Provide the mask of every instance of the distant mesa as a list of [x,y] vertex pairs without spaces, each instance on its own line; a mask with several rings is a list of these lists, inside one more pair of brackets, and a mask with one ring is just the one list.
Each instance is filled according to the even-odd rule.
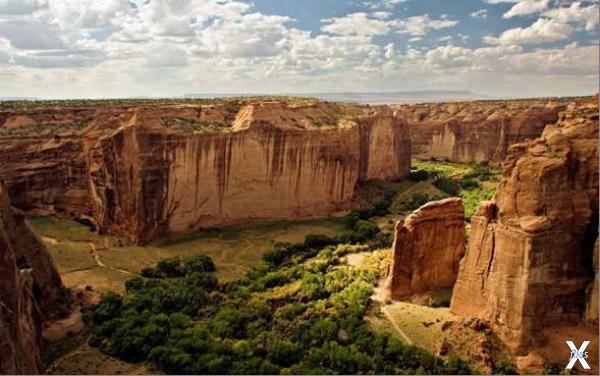
[[[354,92],[288,93],[281,93],[277,95],[296,97],[309,97],[327,101],[373,104],[406,103],[452,101],[466,100],[487,99],[485,95],[478,94],[467,90],[441,90],[439,91],[432,90],[428,91],[403,91],[381,92]],[[209,93],[193,93],[185,94],[182,98],[215,98],[238,97],[266,96],[264,94],[234,93],[219,94]]]

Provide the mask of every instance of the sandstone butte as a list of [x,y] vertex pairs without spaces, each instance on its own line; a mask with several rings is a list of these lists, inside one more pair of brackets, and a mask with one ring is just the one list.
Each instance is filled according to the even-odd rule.
[[246,99],[217,101],[206,104],[141,102],[133,105],[99,103],[54,107],[11,108],[0,112],[0,176],[4,176],[13,205],[31,214],[66,213],[93,222],[101,233],[111,233],[141,244],[163,235],[189,233],[205,228],[256,220],[323,217],[351,208],[357,183],[371,179],[401,179],[409,173],[411,143],[408,128],[389,108],[328,103],[314,100],[268,100]]
[[0,374],[39,374],[44,372],[41,361],[42,333],[42,324],[53,310],[52,306],[66,293],[58,273],[45,246],[27,226],[21,214],[11,208],[6,189],[0,179]]
[[546,125],[556,123],[559,113],[565,109],[568,103],[574,100],[581,101],[585,98],[550,98],[546,99],[498,100],[460,102],[393,105],[397,115],[409,125],[411,132],[413,158],[447,160],[455,162],[488,162],[495,165],[502,163],[506,156],[510,145],[539,137]]
[[597,320],[598,310],[597,286],[593,286],[594,274],[597,270],[598,208],[598,97],[591,101],[574,103],[562,111],[556,124],[547,126],[540,137],[532,141],[511,146],[503,168],[504,176],[493,199],[481,204],[472,220],[469,247],[461,263],[451,302],[451,312],[464,316],[475,316],[489,320],[509,345],[517,350],[540,344],[544,341],[544,327],[577,323],[586,320]]
[[384,286],[384,294],[389,298],[398,299],[417,293],[421,293],[453,286],[458,272],[459,263],[465,251],[465,239],[464,208],[461,198],[449,198],[425,204],[401,221],[397,222],[396,227],[392,260],[389,274]]

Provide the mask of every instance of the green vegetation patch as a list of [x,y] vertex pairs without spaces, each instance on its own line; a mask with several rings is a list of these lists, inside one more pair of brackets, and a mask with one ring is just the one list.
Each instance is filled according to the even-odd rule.
[[331,237],[323,235],[307,235],[303,243],[278,243],[263,257],[263,261],[237,281],[225,283],[216,280],[210,258],[176,258],[163,261],[154,267],[145,269],[144,274],[128,281],[126,295],[106,294],[93,312],[93,336],[89,343],[109,354],[128,361],[148,361],[165,372],[179,374],[357,374],[378,373],[464,374],[471,371],[466,364],[454,356],[446,361],[416,347],[407,345],[390,334],[372,332],[363,319],[371,304],[372,289],[380,277],[378,268],[356,268],[344,263],[344,255],[378,248],[380,231],[368,216],[379,211],[372,208],[354,212],[347,218],[348,233]]
[[162,126],[166,128],[186,132],[206,132],[211,133],[222,132],[228,128],[221,124],[208,122],[190,118],[168,117],[170,118],[162,118],[161,121]]
[[0,137],[5,137],[9,138],[14,137],[49,136],[74,134],[79,132],[86,128],[88,124],[86,121],[80,120],[70,122],[54,123],[43,123],[19,127],[0,127]]
[[[231,226],[218,229],[203,231],[197,234],[158,241],[145,246],[130,245],[113,236],[101,235],[93,231],[87,226],[67,218],[53,217],[39,217],[27,221],[33,230],[40,235],[49,249],[67,287],[82,288],[89,284],[101,291],[124,292],[124,281],[138,274],[143,268],[154,265],[165,258],[199,255],[209,255],[216,265],[218,278],[227,281],[236,280],[262,261],[262,256],[277,242],[298,242],[303,240],[306,235],[312,233],[332,236],[349,231],[341,219],[328,219],[301,221],[274,221],[242,226]],[[105,266],[98,266],[91,254],[91,243],[96,247],[99,259]]]
[[464,203],[466,220],[470,220],[476,209],[481,202],[493,198],[501,174],[499,169],[483,164],[464,164],[447,162],[427,161],[413,161],[413,169],[405,182],[406,186],[397,195],[393,200],[392,211],[400,213],[413,211],[429,201],[433,201],[448,197],[461,197]]

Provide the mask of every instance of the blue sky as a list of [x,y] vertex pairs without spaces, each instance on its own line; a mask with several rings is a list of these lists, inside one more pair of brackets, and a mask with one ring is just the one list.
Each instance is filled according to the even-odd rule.
[[598,91],[598,0],[592,0],[268,0],[0,0],[0,96],[78,97],[176,96],[188,93],[281,93],[359,91],[470,90],[484,95],[506,97],[590,94]]
[[[324,1],[320,0],[257,0],[246,2],[254,5],[257,10],[269,14],[275,14],[289,16],[295,19],[294,26],[318,34],[322,33],[323,19],[338,17],[357,12],[387,11],[391,14],[390,18],[403,18],[427,14],[434,18],[438,18],[445,15],[454,20],[459,21],[457,25],[447,29],[433,30],[421,41],[409,42],[410,37],[405,35],[393,34],[378,38],[378,42],[383,43],[393,42],[401,49],[409,45],[424,47],[429,47],[437,45],[437,39],[449,35],[455,36],[459,34],[470,36],[465,40],[461,40],[461,45],[472,48],[485,46],[483,39],[486,35],[496,35],[507,29],[529,26],[538,19],[539,13],[525,14],[519,17],[503,18],[502,16],[514,6],[515,2],[506,2],[490,3],[480,0],[416,0],[399,2],[390,6],[385,1],[337,0]],[[573,37],[560,42],[546,44],[545,47],[565,45],[574,41],[584,44],[589,44],[598,39],[597,29],[590,31],[581,30],[573,33]],[[474,12],[485,10],[485,18],[471,16]],[[524,49],[532,50],[540,46],[528,45]],[[594,5],[593,1],[583,1],[582,4]],[[562,1],[567,5],[574,2]],[[560,5],[560,1],[552,4]]]

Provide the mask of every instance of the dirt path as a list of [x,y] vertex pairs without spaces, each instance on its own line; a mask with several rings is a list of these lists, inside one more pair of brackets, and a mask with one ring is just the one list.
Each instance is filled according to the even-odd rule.
[[[395,321],[392,315],[389,311],[387,306],[385,304],[385,300],[384,300],[381,287],[376,287],[373,291],[373,295],[371,297],[372,300],[380,305],[381,310],[384,314],[393,327],[406,343],[410,345],[414,344],[413,340],[403,331]],[[380,286],[383,284],[380,282]]]
[[98,267],[105,267],[125,274],[132,275],[134,274],[126,270],[121,269],[108,266],[102,262],[100,255],[100,252],[96,246],[93,242],[87,242],[90,247],[90,255]]
[[101,267],[105,267],[106,266],[102,261],[100,258],[100,254],[96,246],[93,242],[88,242],[88,244],[90,247],[90,254],[92,258],[97,265]]
[[388,310],[387,306],[382,305],[381,308],[382,311],[385,315],[388,320],[401,337],[410,345],[411,345],[415,344],[413,342],[406,334],[397,324],[394,320],[393,317]]

